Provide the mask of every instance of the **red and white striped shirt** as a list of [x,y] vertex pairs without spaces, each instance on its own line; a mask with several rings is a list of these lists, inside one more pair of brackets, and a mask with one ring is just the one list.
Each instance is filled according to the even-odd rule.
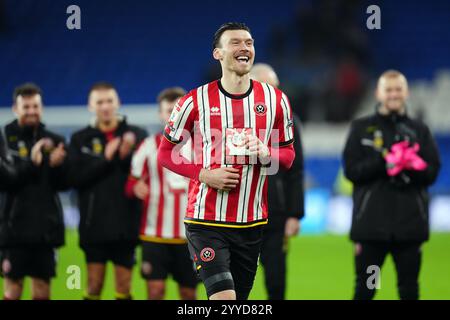
[[[131,178],[135,181],[142,179],[146,182],[149,188],[149,196],[143,203],[143,208],[140,233],[142,240],[157,242],[181,243],[185,242],[185,232],[183,220],[186,211],[187,203],[187,195],[189,179],[163,168],[157,160],[157,150],[162,138],[162,134],[156,134],[145,139],[133,156],[131,167]],[[182,155],[190,157],[190,144],[185,144],[182,148]]]
[[245,155],[245,149],[240,147],[244,140],[246,134],[256,135],[265,145],[279,147],[287,146],[293,142],[293,130],[292,113],[288,99],[282,91],[266,84],[251,80],[250,89],[243,95],[233,95],[226,92],[219,81],[215,81],[193,90],[178,101],[166,126],[164,133],[165,138],[176,144],[191,137],[194,145],[194,162],[209,170],[221,167],[232,167],[240,170],[240,182],[237,187],[229,191],[216,190],[197,180],[191,180],[189,188],[189,196],[185,222],[190,223],[210,224],[229,227],[246,227],[266,223],[268,216],[267,193],[267,173],[269,169],[254,161]]

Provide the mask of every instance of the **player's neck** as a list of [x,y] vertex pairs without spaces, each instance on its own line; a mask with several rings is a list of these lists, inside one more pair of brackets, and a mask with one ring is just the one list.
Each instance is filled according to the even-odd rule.
[[224,90],[229,93],[237,95],[242,94],[248,91],[250,87],[250,79],[249,74],[246,74],[242,76],[240,76],[235,73],[228,72],[224,72],[222,77],[221,80],[221,84]]
[[116,118],[112,119],[114,120],[103,122],[98,122],[98,126],[99,130],[103,132],[107,132],[115,130],[118,126],[118,119]]
[[400,115],[404,115],[406,111],[406,109],[404,107],[397,112],[391,111],[384,105],[381,105],[378,110],[378,112],[382,115],[386,116],[391,114],[392,113],[396,113]]

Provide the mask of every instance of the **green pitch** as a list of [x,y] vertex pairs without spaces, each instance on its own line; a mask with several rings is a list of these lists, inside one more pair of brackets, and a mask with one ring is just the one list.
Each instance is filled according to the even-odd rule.
[[[302,235],[290,240],[290,252],[288,260],[288,280],[287,299],[351,299],[353,289],[353,249],[352,244],[346,236],[324,235]],[[450,299],[450,233],[442,234],[434,233],[429,242],[423,246],[423,263],[420,277],[421,293],[421,299]],[[52,298],[68,300],[82,298],[86,281],[86,277],[83,254],[78,247],[78,238],[76,232],[68,231],[66,240],[67,244],[58,254],[58,277],[52,281]],[[381,288],[376,295],[376,299],[397,299],[395,270],[390,256],[382,269]],[[73,264],[81,267],[81,289],[68,289],[66,283],[69,276],[66,269]],[[144,282],[139,276],[139,268],[135,266],[133,282],[133,295],[135,299],[145,299],[146,295]],[[260,267],[256,278],[254,288],[250,296],[251,299],[265,299],[266,295],[263,283],[263,275]],[[104,291],[102,299],[114,299],[114,290],[111,265],[109,265]],[[178,299],[176,284],[169,280],[167,292],[167,299]],[[29,280],[25,284],[24,299],[30,299]],[[206,299],[204,288],[199,284],[199,299]],[[0,278],[0,292],[3,292],[3,284]]]

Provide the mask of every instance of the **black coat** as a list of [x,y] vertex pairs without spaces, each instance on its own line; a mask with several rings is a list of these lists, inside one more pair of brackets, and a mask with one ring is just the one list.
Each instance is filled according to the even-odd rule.
[[19,127],[17,120],[5,126],[2,135],[2,146],[0,150],[0,189],[3,193],[0,205],[0,247],[8,247],[22,245],[42,245],[57,247],[64,245],[64,231],[63,212],[58,192],[67,188],[66,180],[67,162],[65,161],[62,166],[54,168],[49,167],[48,162],[49,151],[43,153],[43,163],[39,168],[33,165],[30,158],[31,149],[36,142],[42,138],[50,138],[55,146],[64,141],[63,137],[46,130],[42,123],[35,131],[29,127]]
[[[440,168],[440,161],[437,146],[427,126],[423,123],[412,119],[405,115],[394,114],[387,116],[377,114],[356,120],[352,123],[351,130],[344,151],[344,170],[346,177],[354,183],[353,200],[353,215],[350,236],[353,241],[387,240],[410,241],[426,241],[429,237],[429,197],[427,189],[436,179]],[[382,154],[382,149],[390,149],[392,144],[404,140],[419,143],[420,147],[419,155],[427,162],[428,166],[425,171],[404,171],[396,177],[388,177],[386,170],[386,163]],[[374,141],[377,147],[371,146]]]
[[[125,197],[124,189],[129,173],[132,155],[124,159],[119,159],[118,155],[111,161],[107,161],[104,156],[104,150],[107,142],[106,137],[97,127],[91,125],[73,134],[70,144],[69,155],[71,166],[69,177],[70,184],[78,191],[78,205],[80,213],[80,220],[79,229],[81,246],[93,244],[99,244],[120,241],[138,242],[140,215],[139,202]],[[127,124],[126,120],[121,120],[114,136],[121,136],[126,132],[131,131],[137,136],[137,145],[147,136],[146,132],[140,128]]]
[[304,198],[303,175],[304,167],[303,154],[300,131],[300,120],[294,115],[294,140],[293,145],[295,153],[295,159],[290,169],[286,170],[281,169],[276,175],[272,175],[268,177],[268,195],[269,221],[266,228],[284,228],[286,220],[291,217],[301,219],[304,215]]

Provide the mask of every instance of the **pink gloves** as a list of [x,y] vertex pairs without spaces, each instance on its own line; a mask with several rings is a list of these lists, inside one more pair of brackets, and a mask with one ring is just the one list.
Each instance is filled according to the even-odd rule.
[[389,176],[395,176],[404,170],[409,170],[422,171],[427,168],[427,163],[416,153],[420,150],[420,146],[416,143],[410,147],[408,141],[402,141],[392,145],[390,152],[387,153],[385,157],[387,164],[387,172]]

